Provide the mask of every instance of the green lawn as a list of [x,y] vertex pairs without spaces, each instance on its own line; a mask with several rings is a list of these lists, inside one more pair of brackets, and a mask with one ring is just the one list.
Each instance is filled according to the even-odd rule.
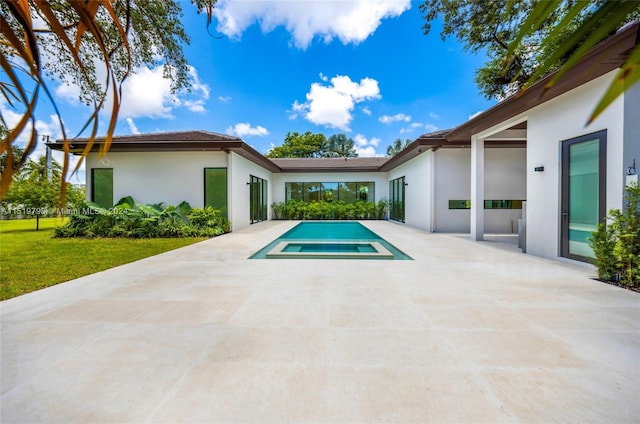
[[62,219],[49,218],[40,220],[40,231],[35,232],[36,220],[8,220],[0,221],[0,300],[6,299],[110,268],[204,240],[203,238],[135,239],[86,239],[52,238],[55,227],[63,224]]

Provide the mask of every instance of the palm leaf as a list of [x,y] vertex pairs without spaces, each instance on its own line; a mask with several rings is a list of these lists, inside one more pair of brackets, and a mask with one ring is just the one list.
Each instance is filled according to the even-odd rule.
[[598,103],[588,119],[587,125],[591,123],[619,96],[627,89],[632,86],[640,80],[640,46],[636,46],[626,61],[618,72],[607,90]]

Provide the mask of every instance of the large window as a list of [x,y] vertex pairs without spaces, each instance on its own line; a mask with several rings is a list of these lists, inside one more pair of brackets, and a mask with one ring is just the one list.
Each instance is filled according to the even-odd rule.
[[285,182],[286,201],[294,200],[311,201],[343,201],[347,203],[351,203],[358,200],[375,202],[375,182]]
[[405,176],[389,181],[389,215],[390,219],[402,222],[405,222]]
[[227,217],[227,168],[204,168],[204,205],[221,211],[223,216]]
[[267,220],[268,204],[267,191],[267,180],[251,175],[250,178],[250,222],[251,224],[262,221]]
[[113,169],[101,168],[94,168],[91,172],[91,201],[106,209],[112,207],[114,203],[113,198]]

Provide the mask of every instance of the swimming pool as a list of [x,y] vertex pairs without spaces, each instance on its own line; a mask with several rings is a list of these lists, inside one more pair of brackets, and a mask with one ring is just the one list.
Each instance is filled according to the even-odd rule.
[[305,221],[298,224],[288,231],[251,256],[250,259],[374,259],[397,260],[411,260],[413,259],[360,223],[355,221]]

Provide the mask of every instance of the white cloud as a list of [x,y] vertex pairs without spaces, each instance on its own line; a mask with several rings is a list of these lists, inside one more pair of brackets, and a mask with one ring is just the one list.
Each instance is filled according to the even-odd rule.
[[367,115],[370,116],[372,115],[372,111],[367,107],[366,106],[362,108],[362,112]]
[[427,124],[416,122],[414,122],[409,125],[409,127],[401,128],[400,130],[400,134],[409,133],[409,132],[413,132],[416,130],[427,130],[427,132],[431,132],[436,131],[439,129],[437,126],[430,123],[425,123]]
[[[35,149],[30,156],[34,160],[45,155],[46,149],[44,136],[49,136],[49,141],[54,141],[62,138],[62,133],[59,120],[55,113],[48,116],[48,121],[37,119],[35,125],[37,133],[37,144]],[[21,118],[21,114],[6,105],[7,104],[0,98],[0,112],[8,128],[11,129],[15,127]],[[30,139],[31,133],[31,127],[29,124],[18,137],[15,143],[20,147],[24,148]],[[84,184],[84,163],[76,174],[67,176],[71,182]],[[69,155],[69,172],[72,171],[80,160],[80,158],[72,155]],[[55,160],[62,164],[64,161],[64,154],[54,150],[52,153]]]
[[[188,70],[190,91],[184,90],[177,93],[171,93],[171,81],[163,77],[163,69],[161,65],[154,68],[138,68],[122,85],[122,94],[119,118],[138,118],[142,117],[155,118],[174,119],[173,111],[179,107],[183,107],[195,113],[202,113],[206,111],[205,104],[210,94],[209,86],[201,82],[196,69],[190,66]],[[109,101],[104,110],[110,112],[111,106]]]
[[225,103],[231,100],[233,98],[229,96],[218,96],[218,100],[221,102]]
[[214,9],[214,14],[218,21],[217,30],[232,38],[239,38],[245,29],[258,22],[263,32],[269,32],[280,26],[284,26],[292,35],[294,46],[305,50],[316,36],[327,43],[337,38],[344,44],[357,44],[368,38],[378,27],[384,18],[391,18],[399,16],[411,7],[410,0],[365,0],[335,1],[328,4],[323,1],[284,1],[278,0],[242,1],[220,0]]
[[206,110],[204,106],[204,100],[185,100],[182,104],[190,110],[190,111],[198,113],[202,113],[206,112]]
[[358,82],[351,81],[349,76],[338,75],[330,79],[328,86],[317,82],[312,84],[310,90],[306,95],[307,102],[300,103],[296,100],[292,105],[292,112],[289,118],[294,119],[300,114],[304,115],[305,119],[315,124],[336,128],[346,131],[350,131],[349,124],[353,118],[352,113],[355,104],[368,100],[381,98],[378,81],[367,77],[362,79]]
[[429,132],[433,132],[438,130],[440,128],[435,125],[428,123],[424,125],[424,128]]
[[60,98],[70,103],[75,105],[80,103],[80,88],[76,85],[72,85],[64,83],[60,85],[55,89],[55,93],[56,97]]
[[439,119],[440,117],[439,115],[433,112],[430,112],[429,115],[430,118],[435,119]]
[[399,113],[391,116],[389,115],[384,115],[379,118],[379,122],[386,124],[391,124],[391,123],[400,121],[405,122],[410,122],[411,120],[411,116],[403,114],[404,113]]
[[133,120],[131,117],[127,117],[129,118],[126,118],[126,121],[132,134],[136,135],[140,133]]
[[237,136],[241,137],[246,136],[264,136],[269,134],[269,132],[266,128],[259,125],[255,127],[251,127],[250,123],[238,123],[233,126],[227,128],[226,133]]
[[357,152],[359,157],[368,157],[383,156],[376,152],[376,148],[380,143],[380,139],[376,137],[372,137],[371,139],[367,139],[366,137],[361,134],[357,134],[354,138],[355,148]]
[[196,68],[192,66],[188,66],[188,73],[191,79],[190,84],[190,88],[192,93],[200,93],[200,97],[202,97],[206,101],[209,97],[210,93],[210,89],[208,85],[201,82],[198,75]]
[[153,69],[145,68],[139,69],[124,82],[122,86],[122,93],[121,106],[119,115],[124,118],[131,117],[172,118],[171,111],[179,101],[171,93],[170,84],[170,80],[163,77],[163,71],[162,67],[157,67]]

